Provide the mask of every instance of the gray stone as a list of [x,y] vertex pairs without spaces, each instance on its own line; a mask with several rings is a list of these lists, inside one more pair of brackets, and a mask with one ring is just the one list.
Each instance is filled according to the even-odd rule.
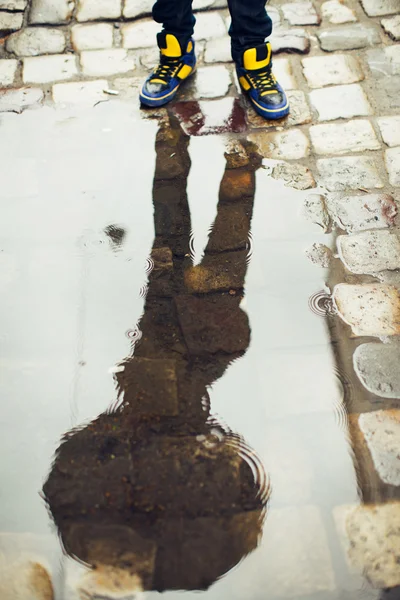
[[123,12],[123,16],[128,19],[141,17],[146,15],[151,15],[154,2],[153,0],[125,0]]
[[114,89],[118,91],[121,98],[128,99],[133,99],[137,100],[139,92],[143,84],[143,77],[126,77],[124,78],[117,78],[113,81],[113,85]]
[[124,24],[121,28],[122,36],[122,44],[124,48],[136,49],[139,48],[150,48],[156,46],[156,37],[161,28],[162,27],[151,19],[145,19],[137,22]]
[[399,13],[399,5],[398,0],[361,0],[361,3],[367,15],[371,17],[388,15],[395,14]]
[[304,54],[309,52],[311,43],[309,36],[305,29],[290,29],[276,28],[273,32],[269,39],[271,43],[273,52],[277,53],[285,51],[292,51]]
[[23,63],[23,79],[24,83],[46,83],[74,78],[78,75],[77,60],[75,56],[71,55],[54,55],[50,56],[45,56],[24,58]]
[[357,21],[356,15],[352,9],[345,5],[339,0],[328,0],[322,4],[321,9],[323,18],[327,20],[330,24],[342,24]]
[[325,196],[318,194],[310,194],[304,202],[302,213],[305,218],[309,221],[320,226],[323,229],[324,233],[331,233],[331,219],[326,207]]
[[310,94],[310,98],[311,102],[318,113],[320,121],[329,121],[341,118],[348,119],[357,116],[366,116],[373,113],[372,108],[367,99],[363,90],[359,84],[352,84],[323,89],[313,90]]
[[153,70],[159,62],[160,56],[158,46],[154,46],[154,47],[146,49],[140,50],[137,55],[142,66],[149,70]]
[[0,90],[0,112],[11,112],[22,113],[24,109],[31,107],[39,106],[42,102],[44,97],[43,91],[39,88],[33,88],[28,87],[24,88],[5,90]]
[[360,81],[364,79],[364,75],[358,61],[354,56],[348,55],[335,54],[333,55],[309,57],[302,60],[304,74],[310,87],[315,88],[320,88],[329,85],[351,84]]
[[400,268],[400,241],[398,235],[394,232],[386,230],[377,230],[373,231],[365,231],[353,234],[339,236],[337,239],[337,244],[339,255],[346,268],[353,273],[360,274],[370,274],[386,270],[395,270]]
[[389,194],[366,194],[347,196],[349,195],[335,193],[326,195],[325,201],[329,214],[336,226],[350,233],[370,229],[381,229],[391,227],[395,225],[395,219],[398,213],[397,205]]
[[391,147],[400,146],[400,115],[398,116],[391,116],[378,118],[377,120],[381,133],[383,140],[385,144]]
[[379,150],[381,146],[376,136],[373,128],[370,122],[366,120],[354,120],[339,124],[335,123],[317,125],[310,127],[310,135],[314,151],[318,154],[346,154],[352,152],[362,152],[366,150]]
[[380,49],[376,49],[367,51],[367,59],[372,77],[369,78],[369,94],[379,108],[381,114],[390,113],[396,110],[400,111],[400,45],[395,45]]
[[6,43],[6,48],[8,52],[13,53],[18,56],[35,56],[43,54],[58,54],[64,52],[66,44],[65,34],[59,29],[31,27],[22,30],[10,36]]
[[27,8],[28,0],[0,0],[0,10],[5,10],[18,12],[19,11],[23,11]]
[[218,12],[204,12],[206,13],[201,13],[196,16],[196,23],[194,35],[194,40],[208,40],[226,36],[227,30],[223,19]]
[[81,53],[80,60],[83,74],[87,76],[92,76],[96,77],[101,76],[110,76],[116,74],[126,73],[135,69],[135,61],[133,57],[128,56],[127,50],[123,49],[107,49],[105,50],[96,50],[84,51]]
[[15,31],[19,30],[22,26],[23,22],[23,14],[17,13],[13,13],[0,11],[0,31]]
[[386,149],[385,155],[385,162],[386,168],[388,172],[389,177],[389,181],[392,186],[399,187],[400,185],[400,147]]
[[105,100],[109,99],[105,92],[108,88],[108,84],[106,80],[94,80],[96,81],[65,83],[55,84],[52,89],[52,94],[55,104],[78,105],[84,105],[91,106]]
[[331,52],[339,50],[350,50],[362,48],[379,44],[381,40],[379,33],[373,26],[366,26],[358,23],[353,25],[346,25],[337,28],[322,30],[317,33],[322,49]]
[[231,51],[231,44],[229,36],[224,36],[219,38],[208,40],[206,44],[205,50],[204,61],[207,63],[228,62],[232,62]]
[[79,24],[72,27],[71,32],[71,40],[75,51],[80,52],[86,50],[97,50],[111,48],[113,45],[113,24],[109,23],[102,23],[94,24]]
[[347,189],[374,188],[382,188],[383,184],[379,176],[376,166],[376,160],[370,157],[364,157],[354,157],[326,158],[317,160],[317,167],[321,177],[320,184],[325,186],[330,191],[339,191]]
[[310,170],[306,167],[298,163],[288,163],[282,162],[273,169],[272,176],[275,179],[286,181],[285,186],[300,190],[306,190],[317,186]]
[[71,19],[75,5],[75,1],[65,0],[53,0],[50,2],[47,0],[32,0],[31,8],[29,14],[29,24],[61,24],[68,23]]
[[79,22],[109,19],[118,19],[122,13],[121,0],[78,0],[78,8],[76,17]]
[[384,30],[393,40],[398,41],[400,40],[400,15],[396,15],[395,17],[382,19],[381,24]]
[[309,1],[299,1],[281,5],[284,17],[289,23],[291,25],[318,25],[321,19],[317,13],[313,4]]
[[395,486],[400,486],[400,410],[391,410],[385,411],[382,410],[369,413],[361,414],[359,418],[359,426],[364,436],[371,454],[375,467],[382,481],[387,484]]
[[253,108],[249,105],[247,113],[247,117],[249,124],[252,128],[258,128],[263,129],[275,127],[277,124],[281,124],[286,128],[291,128],[292,126],[310,123],[312,119],[310,109],[307,103],[304,92],[297,90],[292,90],[287,93],[287,95],[290,107],[290,115],[284,119],[277,121],[268,121],[256,113]]
[[354,336],[373,336],[377,337],[399,335],[400,331],[400,292],[393,286],[382,284],[371,284],[353,285],[342,283],[334,287],[333,298],[337,312],[344,321],[351,326]]
[[304,133],[298,129],[291,129],[281,132],[275,132],[271,133],[259,132],[249,135],[249,139],[257,145],[262,156],[266,158],[293,160],[297,160],[308,156],[310,151],[310,144],[308,139]]
[[380,79],[384,79],[391,76],[400,74],[400,50],[398,44],[381,49],[376,49],[367,51],[367,61],[373,77]]
[[319,243],[314,243],[311,247],[306,250],[305,253],[308,259],[314,264],[320,267],[328,269],[333,259],[333,254],[330,248],[323,244]]
[[285,91],[294,90],[298,87],[297,82],[294,76],[291,62],[289,58],[279,58],[273,60],[273,72],[276,78]]
[[195,81],[193,85],[194,89],[193,97],[197,99],[210,98],[216,98],[224,96],[228,93],[229,88],[232,83],[229,70],[225,67],[216,65],[217,66],[202,67],[197,70]]
[[7,59],[1,60],[0,58],[0,85],[5,87],[9,86],[13,84],[18,66],[18,61],[13,59]]
[[386,398],[393,398],[400,399],[400,370],[398,367],[400,363],[400,345],[398,342],[389,344],[375,343],[371,343],[363,344],[356,349],[353,356],[353,362],[355,371],[360,380],[367,389],[374,394]]

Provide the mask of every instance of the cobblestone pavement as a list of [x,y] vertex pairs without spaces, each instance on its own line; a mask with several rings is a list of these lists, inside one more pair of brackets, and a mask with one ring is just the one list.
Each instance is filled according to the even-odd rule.
[[[268,123],[254,113],[244,98],[240,97],[229,50],[229,17],[225,0],[194,0],[197,18],[196,35],[199,67],[195,78],[182,91],[172,109],[186,132],[194,136],[229,131],[246,133],[265,159],[273,159],[271,174],[296,190],[310,191],[303,208],[304,217],[334,237],[335,248],[316,242],[307,252],[311,261],[330,270],[326,290],[313,299],[318,309],[327,319],[344,388],[352,391],[347,400],[349,426],[363,504],[338,507],[333,516],[352,568],[364,573],[373,587],[387,590],[382,598],[400,598],[400,406],[400,232],[398,214],[400,193],[400,0],[323,0],[270,3],[269,11],[274,22],[273,43],[275,74],[288,93],[292,114],[280,123]],[[159,27],[149,18],[152,0],[0,0],[0,112],[20,112],[46,105],[90,105],[114,101],[114,97],[136,102],[140,83],[158,59],[154,40]],[[299,528],[302,521],[308,522],[322,553],[328,552],[320,535],[319,518],[310,507],[295,516],[283,511],[275,528]],[[37,572],[23,574],[39,583],[36,598],[53,598],[46,570],[39,566]],[[334,588],[329,576],[308,595]],[[338,600],[348,600],[355,596],[331,596]]]

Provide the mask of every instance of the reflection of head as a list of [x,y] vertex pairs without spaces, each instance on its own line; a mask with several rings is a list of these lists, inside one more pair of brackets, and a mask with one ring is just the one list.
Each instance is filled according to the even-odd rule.
[[124,572],[126,586],[140,583],[144,590],[205,590],[256,547],[261,530],[268,491],[262,466],[245,443],[210,417],[207,389],[221,377],[231,362],[244,354],[250,342],[250,329],[247,316],[240,307],[247,265],[247,246],[254,198],[255,172],[261,163],[250,148],[236,144],[237,152],[227,155],[227,166],[221,186],[217,216],[201,266],[191,267],[189,243],[191,227],[186,192],[186,181],[190,166],[185,135],[173,128],[160,133],[156,145],[157,159],[153,193],[156,229],[145,309],[139,326],[142,335],[132,357],[126,360],[117,378],[120,405],[83,428],[68,434],[57,452],[53,468],[44,487],[45,495],[67,553],[97,568],[97,574]]

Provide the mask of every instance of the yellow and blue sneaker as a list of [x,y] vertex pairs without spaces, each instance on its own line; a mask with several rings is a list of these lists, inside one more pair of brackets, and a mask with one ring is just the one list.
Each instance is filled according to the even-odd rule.
[[272,52],[270,43],[268,42],[247,50],[243,53],[242,64],[236,66],[238,79],[241,87],[247,94],[256,111],[262,116],[267,119],[279,119],[288,115],[290,110],[288,100],[284,91],[277,81],[272,72]]
[[171,101],[175,96],[182,82],[190,76],[194,71],[196,65],[195,46],[193,39],[190,39],[185,49],[182,47],[178,39],[172,34],[161,32],[157,37],[158,45],[160,49],[160,62],[158,66],[146,80],[144,83],[140,93],[140,100],[143,105],[150,107],[159,107],[164,105]]

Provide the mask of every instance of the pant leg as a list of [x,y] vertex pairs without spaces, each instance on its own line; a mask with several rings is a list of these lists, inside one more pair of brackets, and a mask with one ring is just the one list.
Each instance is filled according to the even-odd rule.
[[185,45],[193,34],[194,30],[195,20],[192,9],[192,0],[158,0],[153,7],[153,19],[158,23],[162,23],[165,32],[174,34],[178,38],[182,45]]
[[232,58],[237,63],[241,62],[243,52],[247,49],[261,44],[272,34],[272,21],[267,12],[265,6],[265,0],[228,0],[232,23],[229,32],[231,37],[232,51]]

